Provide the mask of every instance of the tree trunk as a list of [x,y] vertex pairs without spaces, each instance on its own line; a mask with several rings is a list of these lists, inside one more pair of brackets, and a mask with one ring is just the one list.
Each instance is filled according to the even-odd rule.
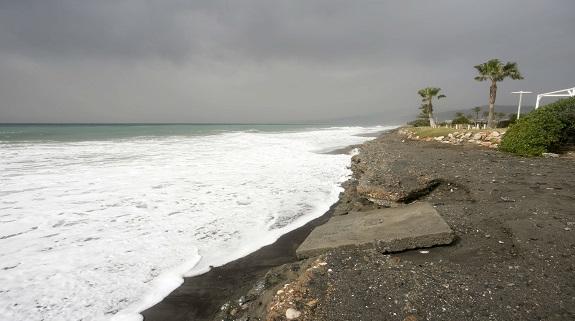
[[431,111],[429,114],[429,119],[430,125],[432,128],[436,128],[436,124],[434,119],[433,114]]
[[430,98],[428,105],[428,114],[430,125],[433,128],[437,127],[436,126],[435,120],[433,114],[433,108],[432,103]]
[[496,98],[497,86],[495,81],[492,81],[490,88],[489,109],[488,124],[487,124],[489,128],[495,128],[496,126],[494,118],[494,106]]

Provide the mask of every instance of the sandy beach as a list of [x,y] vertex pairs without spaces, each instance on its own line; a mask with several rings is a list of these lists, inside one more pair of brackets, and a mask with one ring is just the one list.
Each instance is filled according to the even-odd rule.
[[[217,268],[204,275],[186,279],[185,284],[156,306],[144,312],[145,320],[286,320],[286,309],[294,309],[299,313],[297,320],[564,320],[575,319],[575,283],[573,279],[575,239],[575,163],[570,158],[523,158],[472,145],[454,146],[433,142],[412,141],[394,131],[360,146],[360,153],[352,161],[353,179],[344,184],[345,190],[336,204],[321,218],[284,236],[275,243],[239,260]],[[323,223],[332,215],[360,215],[364,211],[383,207],[367,197],[365,191],[374,186],[393,188],[408,188],[421,178],[439,183],[409,202],[430,202],[456,233],[456,241],[451,245],[384,255],[372,249],[337,249],[309,259],[298,261],[294,251],[316,225]]]

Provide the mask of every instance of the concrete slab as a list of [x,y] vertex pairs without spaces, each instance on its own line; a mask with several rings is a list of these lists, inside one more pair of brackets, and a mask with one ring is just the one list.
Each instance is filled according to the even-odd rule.
[[382,253],[403,251],[409,249],[421,248],[449,244],[454,240],[454,233],[435,209],[428,203],[423,202],[407,205],[402,207],[381,209],[365,212],[351,213],[347,215],[333,217],[325,224],[315,228],[301,245],[297,248],[296,253],[299,258],[305,258],[318,255],[330,249],[348,247],[374,247]]

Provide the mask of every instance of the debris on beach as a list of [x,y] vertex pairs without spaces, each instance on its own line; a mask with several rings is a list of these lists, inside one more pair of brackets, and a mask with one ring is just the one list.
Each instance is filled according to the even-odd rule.
[[310,284],[314,282],[314,279],[318,276],[326,273],[328,264],[321,257],[314,260],[310,266],[304,269],[302,273],[296,279],[291,282],[284,284],[282,288],[278,290],[268,306],[266,319],[271,321],[280,320],[285,316],[289,320],[303,318],[312,313],[316,306],[318,301],[311,293],[308,289]]
[[497,149],[502,140],[502,133],[496,130],[483,130],[478,132],[474,131],[469,131],[463,130],[450,133],[446,136],[426,137],[421,137],[417,135],[411,130],[409,128],[405,128],[399,131],[400,134],[407,136],[407,138],[412,140],[435,141],[448,144],[457,145],[465,144],[466,143],[479,145],[485,147]]

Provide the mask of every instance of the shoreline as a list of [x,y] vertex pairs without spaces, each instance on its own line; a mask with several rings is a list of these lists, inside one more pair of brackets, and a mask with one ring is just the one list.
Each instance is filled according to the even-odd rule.
[[[314,228],[327,222],[334,213],[336,208],[342,200],[342,191],[336,202],[322,215],[283,235],[273,243],[265,246],[245,256],[220,266],[211,268],[208,272],[198,275],[184,278],[184,282],[161,301],[140,313],[146,321],[211,321],[217,314],[222,306],[232,298],[237,298],[248,291],[258,280],[263,278],[270,269],[286,264],[297,262],[296,249],[306,238]],[[328,151],[324,154],[348,154],[363,144],[354,144],[349,146]],[[367,137],[378,137],[390,131],[386,130],[363,136]],[[352,178],[342,183],[344,188]]]
[[295,253],[297,248],[311,232],[314,228],[327,222],[332,215],[340,200],[338,200],[321,216],[309,222],[302,226],[283,235],[273,243],[263,247],[243,257],[220,266],[214,267],[204,274],[184,278],[184,283],[167,296],[160,302],[140,313],[146,321],[164,321],[213,320],[219,310],[219,308],[232,298],[236,298],[247,292],[257,280],[262,278],[271,268],[298,261]]

